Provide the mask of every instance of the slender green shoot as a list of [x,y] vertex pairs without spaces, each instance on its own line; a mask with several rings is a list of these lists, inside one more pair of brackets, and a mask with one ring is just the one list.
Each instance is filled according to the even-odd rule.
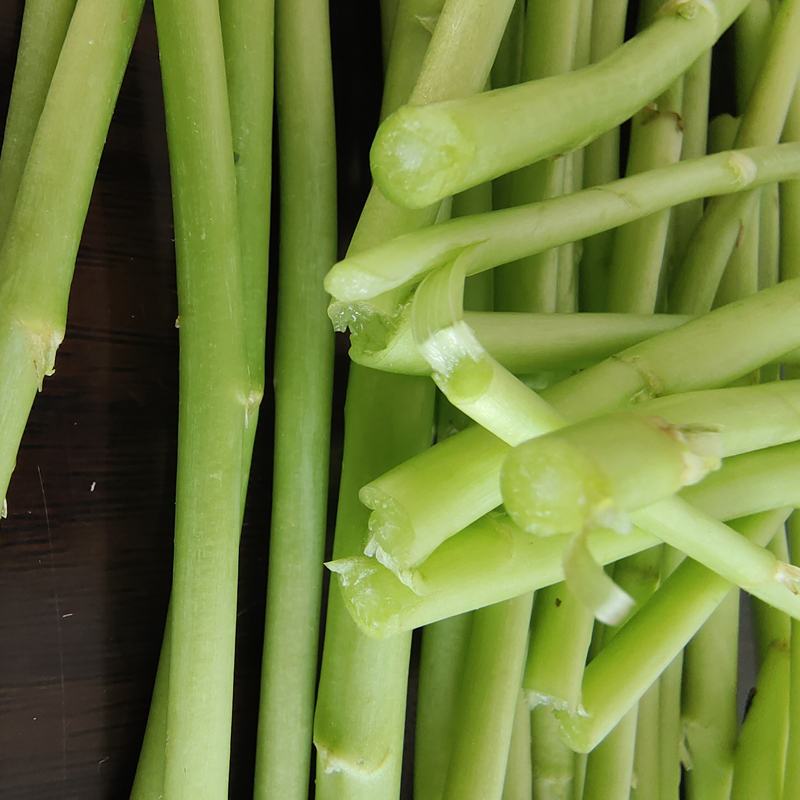
[[[410,105],[402,107],[383,123],[372,146],[371,161],[373,176],[386,197],[404,207],[418,209],[477,184],[550,156],[578,149],[625,120],[671,85],[701,54],[711,46],[746,5],[746,0],[717,0],[713,3],[694,0],[675,0],[665,5],[656,21],[601,62],[572,73],[555,76],[477,96],[469,100],[431,106],[423,110]],[[572,113],[553,113],[553,108],[572,109]],[[620,84],[629,88],[620,94]]]
[[333,94],[327,0],[278,0],[275,7],[276,83],[281,189],[279,289],[277,315],[278,336],[275,351],[275,435],[269,565],[259,724],[255,799],[302,799],[307,797],[316,681],[322,575],[319,567],[325,548],[331,402],[333,375],[333,335],[327,315],[327,299],[319,281],[337,255],[336,183]]
[[533,596],[529,593],[497,605],[482,608],[474,615],[459,698],[456,732],[443,793],[442,800],[501,800],[513,725],[524,661],[524,656]]
[[790,689],[790,645],[785,639],[778,639],[772,643],[761,666],[756,685],[756,692],[742,728],[736,750],[730,800],[747,800],[756,796],[769,797],[781,797],[786,759],[786,749],[789,733],[789,706],[787,699]]
[[[800,51],[796,46],[800,33],[800,1],[790,0],[781,4],[772,25],[768,49],[740,125],[735,144],[740,147],[768,144],[779,141],[800,69]],[[740,226],[757,194],[745,193],[738,196],[712,201],[689,244],[684,262],[676,278],[670,297],[670,309],[679,313],[704,313],[710,309],[726,263],[739,237]]]
[[53,374],[57,349],[65,334],[68,297],[79,243],[103,146],[141,13],[142,0],[81,0],[75,10],[38,124],[0,256],[0,431],[0,497],[4,498],[31,405],[46,376]]
[[24,7],[17,60],[0,156],[0,246],[7,230],[35,133],[77,0],[28,0]]
[[[625,625],[611,641],[587,667],[583,684],[583,698],[584,714],[571,716],[564,712],[558,712],[567,741],[578,751],[589,752],[603,739],[641,697],[729,592],[733,586],[720,576],[688,559],[682,563],[644,606]],[[755,546],[765,544],[788,515],[788,510],[784,509],[736,522],[737,529]]]
[[414,796],[419,800],[439,800],[442,795],[456,729],[457,706],[472,623],[472,614],[456,616],[428,626],[423,630],[416,717],[414,770]]
[[800,172],[800,148],[791,144],[718,154],[653,170],[569,195],[514,209],[509,209],[449,222],[414,234],[383,241],[349,257],[335,266],[325,280],[325,289],[343,303],[375,298],[404,297],[411,285],[427,273],[454,258],[462,250],[477,244],[468,275],[485,270],[506,262],[582,238],[646,216],[666,207],[704,196],[729,193],[793,178]]

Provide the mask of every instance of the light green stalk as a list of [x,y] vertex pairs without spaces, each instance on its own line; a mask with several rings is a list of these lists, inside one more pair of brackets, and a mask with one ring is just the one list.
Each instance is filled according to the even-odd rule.
[[[800,717],[800,623],[792,620],[791,629],[789,704],[789,730],[783,788],[783,800],[797,800],[800,796],[800,727],[796,722]],[[788,519],[787,530],[793,564],[800,564],[800,516],[796,512]]]
[[[709,48],[746,5],[746,0],[719,0],[702,4],[696,0],[677,0],[667,5],[656,22],[601,62],[574,73],[552,77],[423,110],[410,105],[401,108],[381,125],[371,151],[371,164],[374,180],[389,199],[408,208],[423,208],[447,196],[549,156],[579,148],[626,119],[672,84],[703,52]],[[556,102],[559,109],[570,108],[574,113],[548,113]],[[629,90],[619,93],[621,84]]]
[[789,734],[789,705],[787,701],[790,689],[790,645],[784,638],[773,641],[760,670],[756,685],[756,693],[742,727],[735,755],[732,786],[730,800],[749,800],[754,797],[781,798],[786,760],[786,747]]
[[[396,796],[399,791],[410,636],[402,636],[390,643],[377,643],[365,637],[351,621],[337,591],[329,595],[328,616],[314,732],[318,752],[317,795],[320,799],[365,797],[374,800]],[[359,486],[429,444],[433,409],[433,387],[428,380],[384,375],[354,366],[350,374],[346,412],[345,450],[334,554],[351,555],[362,549],[368,514],[356,497]],[[482,3],[479,8],[462,0],[449,0],[435,29],[412,99],[419,103],[478,92],[486,81],[511,5],[507,0]],[[352,251],[379,243],[394,234],[407,232],[434,221],[436,209],[411,214],[394,206],[373,189],[350,246]],[[352,321],[352,309],[333,307],[329,313],[341,322]]]
[[459,700],[458,720],[442,800],[501,800],[517,699],[521,680],[532,597],[529,593],[497,605],[482,608],[474,614]]
[[531,633],[523,685],[528,703],[532,707],[531,728],[534,792],[535,800],[546,800],[550,798],[569,797],[572,792],[575,766],[573,753],[558,737],[558,723],[553,714],[553,707],[566,707],[576,713],[580,705],[580,687],[593,627],[594,617],[562,582],[542,589],[536,594],[531,624]]
[[[800,180],[793,180],[780,184],[780,280],[787,280],[800,275]],[[783,141],[800,141],[800,91],[796,90],[788,111],[782,138]]]
[[174,0],[161,0],[155,4],[171,161],[181,326],[179,444],[176,501],[175,561],[171,605],[171,639],[164,795],[173,798],[215,798],[227,792],[231,725],[239,534],[241,522],[243,445],[249,396],[233,152],[221,29],[216,2],[195,5],[188,23],[184,5]]
[[[722,518],[745,515],[783,506],[800,506],[800,444],[795,442],[753,452],[726,459],[720,472],[708,476],[700,485],[682,490],[682,497],[711,516]],[[728,514],[728,509],[736,509],[734,514]]]
[[660,765],[659,761],[661,728],[660,723],[660,681],[655,681],[639,701],[638,706],[636,739],[635,743],[631,800],[647,800],[658,797],[660,789]]
[[[410,577],[411,588],[400,583],[388,569],[365,557],[340,560],[328,566],[340,573],[344,599],[359,626],[369,635],[380,638],[523,593],[564,580],[563,550],[570,536],[532,537],[513,525],[507,516],[492,514],[482,518],[440,546]],[[653,546],[660,540],[635,527],[630,534],[622,536],[600,529],[589,536],[590,552],[599,563],[610,563]],[[791,479],[785,482],[783,494],[752,502],[755,492],[741,482],[723,510],[732,517],[794,504],[797,496],[797,458],[789,456]],[[772,482],[775,474],[769,466],[762,473],[757,466],[750,476],[753,485]],[[696,507],[701,510],[706,502],[702,492],[708,480],[699,484],[692,498]],[[780,453],[776,453],[777,472],[782,473]]]
[[[755,625],[756,640],[759,664],[763,664],[767,656],[768,651],[774,641],[779,639],[789,642],[791,635],[791,620],[787,615],[754,598],[752,605]],[[788,562],[789,555],[785,531],[779,530],[768,545],[768,549],[779,559]]]
[[[521,81],[528,81],[568,72],[574,68],[574,63],[580,0],[570,0],[555,4],[546,0],[534,0],[527,4],[525,18],[525,34],[522,56]],[[495,276],[498,311],[553,312],[556,308],[559,250],[554,249],[532,255],[518,262],[501,267]],[[565,169],[568,155],[540,161],[516,173],[512,179],[511,194],[512,205],[521,205],[565,193]]]
[[589,754],[587,761],[586,775],[583,796],[583,800],[624,800],[630,796],[631,782],[633,770],[633,760],[638,714],[638,703],[627,712],[616,726]]
[[335,265],[325,280],[325,288],[342,303],[375,298],[374,303],[394,294],[403,295],[419,279],[470,246],[476,246],[468,274],[473,274],[526,255],[567,243],[648,215],[665,207],[699,197],[740,191],[747,188],[794,178],[800,171],[800,146],[790,144],[715,155],[689,162],[683,162],[620,180],[615,183],[515,209],[509,209],[449,222],[408,236],[401,236],[354,255]]
[[[659,761],[660,783],[658,796],[663,800],[678,800],[680,794],[682,745],[684,739],[681,722],[681,685],[684,654],[682,650],[672,661],[659,679],[659,690],[660,744]],[[665,581],[684,560],[684,555],[673,548],[662,547],[661,584]]]
[[[573,716],[559,712],[564,734],[571,745],[578,751],[589,752],[598,744],[640,698],[733,587],[720,576],[687,558],[652,597],[586,668],[583,685],[583,703],[585,714]],[[735,526],[753,543],[765,544],[789,513],[785,509],[738,521]]]
[[[559,370],[573,371],[591,366],[632,345],[684,323],[692,318],[678,315],[635,315],[582,313],[568,314],[534,314],[464,311],[464,321],[472,330],[483,348],[506,369],[517,375]],[[414,343],[410,310],[404,312],[397,329],[383,350],[369,350],[360,336],[351,340],[350,357],[354,362],[376,369],[415,375],[430,374],[431,368]],[[465,308],[467,307],[470,281],[492,274],[487,272],[467,278],[465,289]]]
[[435,623],[423,629],[417,701],[414,770],[414,795],[417,800],[441,800],[456,729],[457,704],[463,675],[472,622],[472,614],[465,614]]
[[431,31],[429,26],[442,11],[444,0],[397,0],[385,76],[381,120],[410,97],[419,74],[419,70],[431,40]]
[[525,0],[516,0],[503,35],[491,73],[491,83],[494,88],[501,88],[517,84],[520,80],[524,31]]
[[[649,786],[658,773],[652,759],[657,751],[658,709],[657,683],[652,685],[646,695],[655,691],[655,710],[651,696],[649,708],[633,708],[590,756],[587,761],[587,783],[598,798],[602,778],[610,774],[612,782],[608,789],[608,798],[627,798],[636,782],[634,770],[637,763],[643,772],[642,783]],[[614,565],[613,576],[620,589],[630,595],[637,610],[651,597],[658,587],[662,565],[662,548],[652,548],[620,561]],[[606,627],[603,632],[603,648],[624,628],[618,625]],[[647,749],[640,753],[640,745]],[[595,775],[599,771],[601,779]],[[655,738],[656,742],[646,740]],[[644,797],[655,797],[651,794]]]
[[30,408],[45,376],[53,374],[57,349],[65,334],[68,297],[78,246],[102,149],[141,13],[142,0],[81,0],[75,11],[38,124],[0,256],[0,475],[0,496],[4,498]]
[[738,730],[737,709],[737,669],[739,614],[739,593],[731,592],[714,611],[686,647],[684,658],[682,704],[682,725],[689,759],[686,776],[686,791],[688,800],[725,800],[729,797],[733,768],[733,760]]
[[531,714],[521,690],[518,695],[513,724],[507,765],[503,788],[502,800],[534,800],[532,793],[533,782],[531,756]]
[[[773,22],[768,49],[736,138],[736,147],[761,145],[779,141],[800,68],[800,50],[796,46],[800,33],[800,1],[786,0],[780,6]],[[702,222],[695,231],[689,244],[684,262],[675,280],[670,299],[670,309],[679,313],[704,313],[710,308],[726,263],[737,240],[741,224],[754,197],[752,193],[743,193],[735,198],[710,201]]]
[[[522,65],[522,53],[525,25],[525,0],[515,0],[491,73],[491,87],[496,89],[519,84]],[[513,174],[499,176],[492,184],[493,209],[507,208],[513,205],[511,190],[514,178]]]
[[19,46],[0,159],[0,246],[6,233],[36,130],[77,0],[28,0],[24,7]]
[[671,427],[662,419],[624,412],[587,420],[527,441],[514,448],[504,462],[500,479],[504,506],[515,523],[532,534],[578,533],[588,525],[611,527],[624,532],[628,524],[625,514],[675,494],[684,486],[699,482],[707,472],[719,468],[720,440],[713,432],[695,433],[679,427]]
[[[610,232],[603,232],[584,240],[579,285],[581,311],[604,311],[608,269],[613,236]],[[591,24],[590,63],[600,62],[619,48],[623,44],[627,12],[628,0],[595,0]],[[609,183],[620,178],[619,154],[620,136],[618,127],[613,127],[584,147],[583,179],[582,184],[585,188]]]
[[390,57],[390,51],[395,22],[397,15],[400,0],[381,0],[380,5],[381,39],[384,69],[387,65]]
[[304,800],[307,796],[316,680],[322,574],[320,569],[325,547],[333,352],[333,340],[321,278],[337,256],[336,180],[333,99],[327,0],[278,0],[275,13],[277,98],[281,190],[279,286],[275,359],[275,433],[272,514],[257,757],[255,799]]
[[733,27],[735,50],[735,60],[734,65],[736,97],[737,106],[740,112],[745,109],[750,99],[768,48],[770,28],[773,20],[773,6],[778,4],[768,0],[752,0],[737,20]]
[[[401,635],[388,642],[376,642],[361,633],[350,618],[336,589],[329,594],[326,633],[314,726],[314,741],[318,751],[316,789],[318,798],[395,797],[399,791],[404,725],[410,635]],[[357,498],[357,488],[367,478],[425,448],[429,444],[433,394],[424,379],[385,375],[355,366],[351,370],[345,414],[345,434],[342,475],[334,541],[334,557],[353,555],[362,549],[368,514]],[[394,402],[400,396],[404,403]]]
[[[616,231],[610,261],[607,306],[609,311],[636,313],[651,313],[655,311],[671,211],[667,208],[654,214],[623,226]],[[682,81],[678,83],[635,115],[632,121],[631,142],[626,175],[631,175],[677,162],[680,158],[683,134],[681,117]]]
[[[692,66],[685,74],[681,115],[684,125],[681,155],[681,160],[690,160],[706,155],[707,148],[711,63],[711,51],[707,50]],[[667,272],[664,277],[667,284],[675,268],[682,262],[689,239],[703,215],[703,199],[696,199],[674,207],[670,219]]]
[[[614,311],[654,313],[660,283],[671,210],[667,209],[623,226],[616,231],[610,260],[607,310]],[[630,143],[625,175],[631,175],[677,162],[681,157],[684,123],[682,117],[684,78],[680,78],[657,98],[635,114],[631,122]],[[638,23],[640,30],[652,24],[662,11],[658,2],[645,2],[640,5]]]
[[531,743],[529,760],[532,764],[532,797],[536,800],[565,800],[573,795],[574,788],[575,754],[559,737],[559,723],[550,707],[538,705],[529,712],[529,738]]
[[[584,371],[544,391],[542,395],[564,418],[573,421],[625,407],[632,399],[690,391],[699,387],[725,384],[762,363],[754,351],[760,351],[768,362],[800,340],[795,321],[794,293],[800,295],[799,284],[785,283],[637,345],[616,357]],[[363,489],[361,498],[376,510],[370,522],[370,536],[388,553],[400,541],[412,554],[407,564],[421,559],[441,542],[501,503],[498,474],[509,447],[482,428],[468,430],[438,445],[425,455],[392,471]],[[686,360],[685,353],[693,353],[693,360]],[[783,337],[781,344],[769,339]],[[751,332],[757,330],[762,334],[756,338]]]
[[[269,252],[272,148],[273,70],[273,3],[224,0],[220,7],[234,153],[244,306],[244,323],[250,388],[247,425],[244,436],[242,468],[242,497],[244,501],[265,378],[265,346]],[[146,800],[159,797],[163,791],[171,618],[169,612],[148,721],[130,800]]]

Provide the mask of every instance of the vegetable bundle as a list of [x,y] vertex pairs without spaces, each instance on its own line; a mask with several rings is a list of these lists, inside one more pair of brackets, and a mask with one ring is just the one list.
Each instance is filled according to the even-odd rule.
[[[405,774],[416,798],[793,798],[798,789],[800,526],[792,512],[800,503],[800,203],[800,2],[796,0],[563,0],[385,0],[381,5],[384,91],[370,162],[374,182],[351,240],[338,263],[332,65],[327,4],[321,0],[154,0],[173,198],[180,348],[174,568],[169,609],[151,707],[131,798],[220,798],[228,794],[240,535],[261,402],[269,379],[265,366],[274,75],[279,212],[274,351],[275,442],[262,678],[254,769],[254,797],[306,798],[311,770],[319,798],[399,798]],[[0,168],[0,485],[4,495],[36,391],[47,390],[64,334],[72,271],[103,144],[143,5],[142,0],[27,0]],[[324,626],[321,621],[328,483],[334,328],[351,334],[343,446]],[[755,696],[741,726],[738,702],[739,597],[752,596],[758,668]],[[710,115],[722,90],[710,73],[727,49],[736,53],[722,79],[735,96],[735,115]],[[418,667],[412,637],[422,627]]]

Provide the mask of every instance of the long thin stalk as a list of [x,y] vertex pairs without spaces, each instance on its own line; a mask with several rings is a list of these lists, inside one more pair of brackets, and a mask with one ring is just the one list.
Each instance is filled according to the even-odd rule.
[[17,60],[0,156],[0,246],[6,233],[34,136],[77,0],[29,0],[25,4]]
[[[549,156],[578,148],[625,120],[681,76],[702,53],[710,47],[745,6],[747,0],[717,0],[711,4],[684,0],[670,4],[654,23],[601,62],[573,73],[551,77],[475,97],[422,109],[411,105],[402,107],[381,125],[371,151],[371,167],[377,184],[388,198],[409,208],[422,208],[447,196]],[[549,111],[555,107],[572,111],[556,114]],[[619,93],[619,85],[627,86],[627,92]]]
[[417,702],[417,712],[415,736],[414,793],[416,800],[441,800],[453,743],[456,733],[456,722],[459,696],[472,623],[472,614],[456,616],[426,627],[423,634]]
[[[641,697],[732,588],[730,583],[691,560],[686,560],[642,608],[587,667],[583,685],[583,702],[585,714],[572,717],[560,712],[564,734],[575,749],[587,752],[595,747]],[[788,508],[739,521],[735,524],[749,540],[763,544],[774,534],[775,527],[788,517]]]
[[[330,594],[314,733],[318,753],[317,792],[318,798],[393,797],[399,788],[410,636],[397,637],[392,643],[377,643],[364,636],[350,619],[337,591]],[[348,384],[343,469],[333,553],[353,554],[362,548],[367,515],[356,494],[363,482],[428,446],[433,414],[433,387],[428,380],[383,375],[353,366]],[[506,0],[482,3],[478,9],[462,0],[451,0],[445,5],[423,62],[412,100],[420,103],[480,91],[487,78],[512,4]],[[434,222],[436,208],[412,214],[393,206],[373,188],[349,248],[354,252],[384,241],[393,234],[404,233]],[[352,309],[333,306],[328,312],[340,324],[353,323]]]
[[403,294],[423,276],[455,256],[460,250],[476,245],[468,275],[482,271],[514,259],[584,237],[635,220],[671,205],[704,196],[740,192],[745,189],[795,177],[800,171],[800,148],[792,143],[739,152],[723,153],[646,172],[606,185],[515,209],[507,209],[435,226],[429,230],[395,238],[348,257],[333,268],[325,280],[326,289],[342,303],[394,295],[390,290]]
[[736,701],[737,693],[737,660],[739,617],[739,594],[731,591],[685,648],[682,707],[682,722],[689,759],[689,768],[686,775],[686,792],[689,800],[723,800],[729,796],[733,770],[733,760],[738,728]]
[[532,594],[527,594],[494,606],[483,608],[475,612],[460,692],[458,721],[442,800],[501,800],[516,705],[523,667],[528,621],[530,617]]
[[[234,154],[244,307],[244,324],[250,389],[242,461],[242,498],[244,503],[261,401],[264,393],[266,314],[269,255],[272,147],[273,71],[273,2],[242,2],[238,0],[223,0],[220,8]],[[130,800],[148,800],[159,797],[163,790],[170,643],[172,615],[169,611],[148,720]]]
[[[739,147],[767,144],[779,141],[800,69],[800,50],[795,46],[800,34],[800,1],[787,0],[780,5],[771,28],[769,46],[737,135],[735,145]],[[743,193],[737,197],[712,201],[689,243],[685,260],[676,277],[670,297],[670,309],[679,313],[703,313],[709,310],[726,263],[739,235],[740,226],[753,200],[753,194]]]
[[275,429],[273,495],[268,582],[255,798],[307,798],[314,708],[322,576],[320,568],[325,546],[333,353],[333,335],[327,315],[327,299],[319,281],[337,253],[336,183],[333,97],[327,0],[278,0],[275,11],[276,83],[281,190],[279,291],[275,359]]
[[[579,289],[581,311],[604,311],[607,280],[607,265],[614,236],[607,231],[585,239],[583,245],[584,249],[580,267]],[[621,46],[624,39],[628,0],[595,0],[591,26],[590,63],[601,61]],[[583,184],[585,188],[608,183],[620,177],[619,156],[620,133],[618,127],[614,127],[584,147]]]
[[65,332],[68,295],[80,238],[102,149],[142,8],[142,0],[81,0],[74,12],[30,150],[21,185],[0,254],[0,418],[0,495],[4,498],[24,428],[33,400],[45,377],[53,373],[56,352]]
[[174,200],[179,306],[181,321],[179,443],[176,507],[175,559],[171,605],[171,638],[164,794],[172,798],[213,798],[227,792],[231,724],[239,536],[241,522],[243,449],[249,392],[245,338],[235,177],[222,35],[217,4],[210,2],[195,5],[189,18],[184,4],[170,0],[155,3],[163,81]]
[[[399,789],[405,711],[410,635],[401,635],[387,642],[376,642],[363,635],[350,618],[338,592],[329,593],[325,640],[314,723],[314,740],[317,750],[316,792],[319,798],[348,798],[355,793],[374,798],[396,796]],[[434,394],[425,379],[385,375],[355,366],[351,368],[348,397],[345,409],[345,435],[342,472],[334,542],[334,557],[353,554],[362,550],[368,512],[358,501],[357,490],[365,478],[429,446]],[[401,396],[403,404],[393,402]]]

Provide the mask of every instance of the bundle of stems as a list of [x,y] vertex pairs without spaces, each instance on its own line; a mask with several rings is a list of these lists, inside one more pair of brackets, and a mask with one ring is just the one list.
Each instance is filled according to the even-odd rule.
[[[254,797],[304,800],[312,791],[322,800],[395,800],[403,791],[408,728],[415,725],[413,795],[420,800],[663,800],[796,796],[800,722],[800,522],[800,358],[800,0],[564,0],[381,0],[384,92],[371,158],[373,184],[346,255],[338,263],[332,55],[327,0],[155,0],[174,205],[180,339],[180,392],[173,587],[150,715],[131,797],[137,800],[217,800],[228,794],[240,535],[261,400],[264,396],[274,84],[280,173],[272,515]],[[143,4],[142,0],[28,0],[0,167],[0,497],[6,492],[28,413],[63,339],[72,269],[102,146]],[[351,334],[343,451],[327,604],[322,603],[329,470],[334,322]],[[760,669],[755,700],[742,724],[736,709],[739,589],[753,596]],[[735,23],[734,112],[708,124],[716,42]],[[424,627],[419,668],[412,656],[412,630]]]

